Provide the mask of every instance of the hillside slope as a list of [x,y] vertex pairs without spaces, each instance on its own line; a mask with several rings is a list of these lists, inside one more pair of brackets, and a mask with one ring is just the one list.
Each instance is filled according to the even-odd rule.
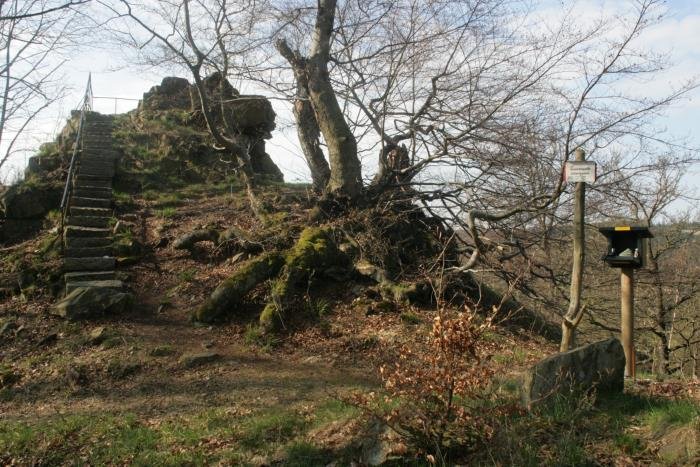
[[[62,292],[58,218],[50,202],[30,219],[32,228],[12,236],[2,250],[0,313],[0,461],[4,464],[60,465],[81,462],[89,464],[349,465],[380,462],[422,465],[430,461],[426,450],[387,432],[359,401],[369,394],[385,395],[387,379],[380,371],[406,359],[406,348],[410,348],[416,361],[431,355],[429,342],[436,316],[456,316],[479,299],[478,291],[468,291],[475,300],[438,305],[414,286],[435,265],[407,244],[398,264],[384,263],[385,268],[399,271],[391,288],[371,274],[351,274],[326,268],[322,277],[308,276],[291,309],[273,333],[259,326],[261,313],[269,306],[274,281],[260,280],[245,296],[210,323],[192,321],[215,289],[265,251],[293,251],[306,227],[318,224],[318,205],[309,187],[267,180],[259,194],[268,211],[263,218],[252,213],[245,193],[216,153],[202,128],[194,124],[191,113],[179,108],[144,110],[119,117],[114,137],[123,152],[118,174],[113,227],[119,275],[135,298],[133,308],[126,313],[70,323],[49,313]],[[483,364],[493,376],[484,387],[490,402],[510,408],[492,420],[494,429],[476,449],[448,452],[444,462],[494,465],[598,465],[695,464],[698,460],[698,385],[689,383],[641,381],[629,384],[624,395],[576,398],[528,414],[519,407],[518,385],[522,372],[541,358],[556,351],[557,345],[526,328],[498,322],[481,336],[488,353]],[[361,225],[351,234],[371,258],[395,258],[369,227],[390,231],[399,222],[388,213],[359,209],[329,223],[335,227]],[[70,138],[63,138],[42,153],[41,163],[52,170],[30,169],[24,189],[43,194],[46,182],[57,186],[65,168]],[[183,241],[194,232],[216,233],[195,243]],[[401,405],[401,399],[386,399],[387,406]],[[487,304],[497,304],[499,297],[493,293]],[[492,406],[484,405],[477,409],[487,415]]]

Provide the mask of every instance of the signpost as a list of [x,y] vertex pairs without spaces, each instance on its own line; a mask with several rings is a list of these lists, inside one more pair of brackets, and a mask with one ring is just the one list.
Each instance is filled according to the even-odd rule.
[[583,283],[583,274],[585,255],[585,183],[594,183],[596,176],[596,166],[595,162],[585,160],[585,152],[580,148],[576,148],[574,156],[576,160],[566,162],[564,173],[566,183],[575,183],[574,196],[573,225],[573,253],[569,306],[562,320],[562,338],[560,344],[560,351],[564,352],[575,346],[575,331],[583,315],[584,309],[581,302]]
[[565,181],[568,183],[595,183],[597,174],[596,171],[596,163],[592,161],[578,160],[573,161],[567,161],[565,167]]

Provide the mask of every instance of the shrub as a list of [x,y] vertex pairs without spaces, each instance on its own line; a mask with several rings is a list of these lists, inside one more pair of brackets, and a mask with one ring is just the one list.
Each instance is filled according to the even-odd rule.
[[373,393],[366,394],[355,393],[350,400],[366,413],[384,422],[431,462],[446,463],[449,457],[465,457],[482,447],[494,435],[498,419],[514,408],[510,403],[498,402],[492,394],[487,391],[493,376],[488,364],[488,356],[492,354],[495,344],[480,339],[491,326],[490,318],[479,322],[476,314],[468,309],[452,318],[445,317],[445,312],[440,312],[434,321],[428,340],[428,349],[424,352],[417,352],[406,346],[400,349],[398,359],[393,366],[382,366],[380,372],[386,394],[382,399]]

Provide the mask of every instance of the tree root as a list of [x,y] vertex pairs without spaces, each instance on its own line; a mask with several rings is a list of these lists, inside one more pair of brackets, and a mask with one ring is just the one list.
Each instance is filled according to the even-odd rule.
[[237,307],[243,299],[246,294],[260,283],[278,274],[284,263],[284,258],[276,252],[261,255],[247,262],[233,275],[220,284],[205,303],[193,314],[193,321],[210,323],[235,312]]
[[217,251],[226,254],[230,254],[242,251],[249,254],[256,254],[262,252],[262,245],[249,239],[245,233],[239,229],[233,227],[221,232],[214,229],[201,229],[195,230],[184,235],[175,240],[173,244],[174,249],[193,251],[196,244],[201,242],[208,241],[214,243],[217,247]]
[[311,279],[318,276],[337,277],[338,270],[347,270],[348,264],[347,258],[337,247],[332,235],[332,230],[328,227],[309,227],[302,232],[296,244],[287,254],[285,258],[285,264],[279,278],[274,282],[271,292],[271,300],[260,314],[260,324],[266,330],[273,330],[284,326],[296,294],[301,289],[306,287]]

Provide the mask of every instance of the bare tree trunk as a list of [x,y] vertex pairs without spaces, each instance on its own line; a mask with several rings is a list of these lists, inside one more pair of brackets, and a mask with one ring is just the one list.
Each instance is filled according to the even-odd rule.
[[[585,226],[584,222],[585,212],[585,183],[579,181],[575,187],[573,233],[573,259],[570,289],[570,301],[568,309],[562,320],[562,338],[560,344],[560,351],[563,352],[571,349],[575,344],[575,331],[582,318],[585,307],[581,307],[581,299],[583,280],[583,269],[585,257]],[[585,152],[580,148],[575,151],[575,160],[580,161],[585,160]]]
[[[330,58],[331,39],[335,17],[336,0],[319,0],[314,33],[311,44],[311,55],[307,58],[302,58],[298,52],[292,52],[284,40],[277,41],[277,48],[292,66],[299,90],[300,78],[308,94],[308,101],[313,111],[315,119],[328,147],[328,158],[330,162],[330,176],[326,185],[327,191],[352,198],[359,196],[362,191],[362,169],[357,154],[357,142],[345,119],[328,74],[328,62]],[[315,166],[319,171],[319,177],[323,177],[323,164],[319,161],[320,147],[313,142],[318,139],[315,127],[309,119],[307,110],[300,106],[306,120],[298,122],[301,144],[309,143],[309,152],[304,151],[307,158],[313,160],[312,174]],[[295,115],[297,115],[297,107],[295,103]]]
[[298,90],[296,99],[294,105],[294,113],[297,123],[297,131],[300,142],[311,173],[314,189],[318,192],[322,192],[328,184],[331,172],[320,145],[320,129],[308,97],[308,90],[305,83],[301,84],[298,79],[297,84]]

